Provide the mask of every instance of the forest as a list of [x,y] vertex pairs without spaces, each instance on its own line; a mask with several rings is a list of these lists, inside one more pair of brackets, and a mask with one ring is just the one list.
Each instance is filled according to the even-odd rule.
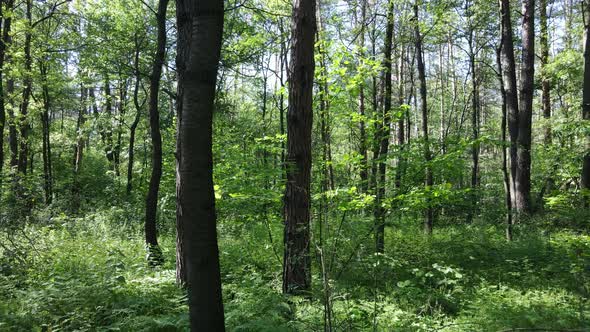
[[444,331],[590,331],[590,0],[0,0],[0,331]]

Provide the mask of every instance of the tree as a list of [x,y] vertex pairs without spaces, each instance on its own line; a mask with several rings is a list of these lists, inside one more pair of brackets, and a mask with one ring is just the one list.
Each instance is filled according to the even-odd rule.
[[377,188],[375,203],[375,232],[376,252],[380,253],[384,253],[385,216],[386,210],[382,203],[385,197],[387,154],[388,156],[390,134],[392,102],[392,48],[394,24],[394,2],[391,0],[388,3],[387,18],[387,22],[384,47],[384,58],[383,62],[384,68],[384,99],[382,119],[378,133],[379,143],[378,164],[378,176],[376,180]]
[[[590,1],[586,0],[583,2],[584,8],[584,32],[585,36],[584,47],[584,65],[583,106],[582,108],[583,112],[582,119],[587,122],[590,121]],[[584,155],[581,179],[582,188],[590,191],[590,137],[586,137],[586,151]],[[586,205],[590,204],[588,199],[586,199]]]
[[11,28],[11,23],[12,19],[10,15],[4,15],[4,12],[11,11],[14,3],[14,0],[4,0],[0,2],[0,70],[0,185],[2,182],[1,175],[4,162],[4,129],[6,121],[5,104],[5,93],[3,85],[4,68],[6,57],[6,53],[9,40],[9,36]]
[[[423,56],[422,35],[420,31],[419,16],[419,5],[417,0],[414,4],[415,43],[418,75],[420,82],[419,90],[420,98],[420,105],[422,117],[422,132],[424,143],[423,153],[426,164],[425,177],[425,185],[427,191],[432,190],[433,180],[433,175],[431,167],[429,164],[432,158],[431,154],[428,127],[428,116],[427,93],[427,86],[424,61]],[[432,234],[433,226],[434,212],[429,199],[427,199],[427,206],[425,211],[424,228],[425,233]]]
[[133,94],[133,101],[136,111],[134,118],[129,129],[128,160],[127,175],[126,194],[131,194],[133,183],[133,170],[135,154],[134,146],[135,147],[136,132],[146,100],[145,98],[140,101],[139,95],[141,83],[140,60],[141,49],[144,46],[142,38],[136,33],[134,37],[134,43],[135,49],[134,53],[133,68],[135,79]]
[[42,83],[42,92],[43,110],[41,114],[42,132],[42,152],[44,177],[45,204],[52,204],[53,190],[53,181],[52,162],[51,151],[50,128],[50,119],[51,101],[48,78],[48,66],[42,61],[40,61],[39,66]]
[[308,292],[311,286],[310,233],[310,215],[311,141],[313,115],[312,106],[313,82],[315,65],[314,60],[314,40],[316,29],[316,0],[295,0],[292,13],[292,38],[289,83],[289,103],[287,115],[287,154],[286,158],[287,168],[286,174],[287,178],[284,200],[284,223],[285,227],[284,236],[283,292],[289,294],[300,294]]
[[468,0],[466,11],[469,15],[468,32],[469,65],[471,74],[471,82],[472,88],[471,92],[472,106],[471,122],[472,130],[472,159],[471,188],[472,192],[471,197],[472,202],[470,210],[468,214],[468,222],[472,222],[473,215],[477,213],[478,199],[477,191],[480,183],[480,170],[479,159],[480,151],[478,139],[479,139],[479,119],[481,111],[479,80],[478,73],[478,69],[476,65],[478,48],[477,41],[477,34],[475,30],[473,19],[475,9],[472,3]]
[[531,200],[530,196],[531,186],[531,176],[530,172],[531,166],[532,121],[533,105],[534,79],[535,39],[534,15],[535,9],[535,0],[523,0],[523,7],[522,34],[522,56],[519,109],[518,124],[518,135],[517,162],[515,184],[515,194],[516,208],[519,213],[529,214],[531,211]]
[[25,32],[25,36],[24,55],[25,59],[24,66],[24,87],[22,91],[22,99],[20,107],[21,124],[20,125],[20,148],[18,160],[18,169],[19,173],[26,175],[27,171],[30,144],[29,144],[30,120],[28,117],[30,99],[32,91],[32,80],[31,76],[32,58],[31,54],[32,32],[32,0],[27,0],[25,3],[26,7],[25,14],[28,27]]
[[[551,84],[548,71],[549,59],[549,35],[548,28],[547,5],[547,0],[540,0],[539,6],[540,24],[540,42],[541,54],[540,58],[541,62],[541,68],[542,102],[543,116],[547,123],[545,124],[544,143],[546,148],[552,144],[551,124],[549,122],[551,118]],[[554,181],[551,175],[548,175],[540,194],[540,204],[542,204],[543,196],[546,192],[552,192],[554,185]]]
[[219,252],[217,242],[215,198],[213,185],[212,134],[212,125],[217,73],[220,56],[223,26],[224,10],[222,0],[176,0],[178,33],[177,52],[178,89],[177,112],[177,164],[176,168],[177,208],[177,224],[186,271],[191,331],[224,331],[224,323],[219,260]]
[[160,123],[158,97],[160,90],[160,82],[162,71],[162,67],[165,61],[166,41],[166,16],[168,0],[160,0],[156,17],[158,29],[157,48],[152,67],[152,72],[150,76],[149,115],[152,144],[152,169],[148,192],[146,199],[145,226],[145,235],[146,245],[148,249],[148,261],[154,265],[161,265],[163,257],[158,244],[156,220],[157,216],[158,196],[160,181],[162,174],[162,139],[160,131]]
[[506,239],[511,242],[513,238],[513,222],[512,192],[510,182],[510,173],[508,167],[508,157],[506,149],[507,137],[507,96],[504,83],[502,59],[503,37],[501,37],[499,46],[496,51],[496,64],[498,69],[497,76],[499,83],[502,102],[501,108],[502,112],[501,125],[501,131],[502,167],[503,181],[505,193],[506,221]]
[[517,144],[519,124],[519,115],[518,96],[516,78],[516,68],[514,52],[513,36],[510,7],[510,2],[507,0],[500,0],[501,27],[501,64],[503,87],[505,94],[507,121],[510,139],[510,158],[511,192],[512,206],[515,207],[516,184],[517,154]]
[[[359,153],[362,157],[359,175],[361,182],[361,187],[364,193],[368,191],[368,163],[367,142],[366,125],[365,116],[366,112],[365,97],[365,81],[363,80],[359,86],[359,106],[358,113],[360,118],[359,121]],[[367,4],[367,0],[361,0],[359,4],[361,13],[360,17],[356,23],[359,28],[359,42],[358,49],[359,65],[365,55],[364,49],[365,39],[365,32]]]

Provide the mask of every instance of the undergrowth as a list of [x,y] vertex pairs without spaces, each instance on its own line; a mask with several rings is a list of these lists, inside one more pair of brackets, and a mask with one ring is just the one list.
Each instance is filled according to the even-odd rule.
[[[342,240],[330,261],[330,296],[333,330],[340,331],[497,331],[516,329],[584,330],[590,326],[590,307],[588,302],[590,285],[590,237],[573,231],[530,231],[519,233],[516,241],[507,244],[498,227],[481,224],[440,227],[431,238],[423,236],[417,228],[401,224],[388,230],[385,255],[370,254],[370,238],[366,244]],[[90,215],[82,219],[62,218],[46,225],[30,226],[17,232],[0,234],[5,249],[0,249],[0,331],[188,331],[186,295],[174,283],[174,235],[160,235],[166,263],[158,270],[146,267],[142,233],[127,223],[117,224],[98,215]],[[226,231],[230,221],[220,224],[220,243],[226,324],[229,331],[320,331],[324,329],[324,294],[319,273],[314,274],[314,300],[284,297],[281,293],[281,265],[279,245],[280,224],[252,224]],[[18,249],[10,250],[10,243],[22,243]]]

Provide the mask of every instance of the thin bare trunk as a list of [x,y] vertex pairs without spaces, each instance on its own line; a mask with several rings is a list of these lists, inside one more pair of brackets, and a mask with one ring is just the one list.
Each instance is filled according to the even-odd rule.
[[164,259],[160,248],[158,244],[157,233],[157,215],[158,197],[161,175],[162,177],[162,139],[160,130],[159,101],[160,83],[163,65],[165,60],[166,42],[166,16],[168,4],[168,0],[160,0],[158,5],[157,18],[158,33],[157,42],[157,50],[154,57],[150,79],[149,104],[149,113],[150,131],[152,143],[152,169],[146,201],[145,223],[144,226],[146,246],[148,251],[148,263],[154,266],[161,265]]

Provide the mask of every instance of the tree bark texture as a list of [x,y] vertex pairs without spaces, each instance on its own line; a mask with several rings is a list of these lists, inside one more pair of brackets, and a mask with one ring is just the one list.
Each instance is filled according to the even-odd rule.
[[212,125],[217,73],[219,63],[222,37],[224,9],[222,0],[176,0],[178,33],[176,64],[178,73],[177,146],[176,154],[177,162],[177,222],[179,235],[182,239],[180,251],[183,256],[186,270],[191,331],[224,331],[224,316],[221,292],[221,283],[216,224],[215,198],[213,184],[212,135]]
[[313,102],[314,58],[314,38],[316,30],[316,0],[295,0],[293,4],[292,19],[292,38],[289,80],[289,102],[287,114],[287,140],[286,173],[287,179],[284,200],[284,247],[283,278],[283,292],[289,294],[305,294],[311,290],[310,230],[310,208],[311,202],[310,189],[311,167],[311,144],[313,113],[312,106]]

